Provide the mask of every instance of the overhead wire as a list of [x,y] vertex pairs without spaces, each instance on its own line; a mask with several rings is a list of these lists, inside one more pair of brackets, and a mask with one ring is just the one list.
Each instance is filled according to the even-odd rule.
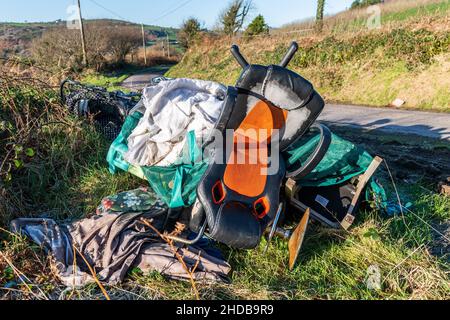
[[182,8],[193,1],[195,0],[188,0],[166,13],[151,21],[151,23],[154,23],[161,20],[162,19],[168,16]]
[[[195,0],[188,0],[171,9],[170,8],[162,12],[161,15],[151,21],[150,23],[155,23],[172,14],[184,7],[190,3]],[[99,3],[95,0],[88,0],[92,3],[106,11],[119,18],[125,21],[131,21],[114,11]]]
[[126,21],[130,21],[130,20],[124,17],[112,10],[106,7],[94,0],[88,0],[92,3],[108,12],[121,19],[122,20]]

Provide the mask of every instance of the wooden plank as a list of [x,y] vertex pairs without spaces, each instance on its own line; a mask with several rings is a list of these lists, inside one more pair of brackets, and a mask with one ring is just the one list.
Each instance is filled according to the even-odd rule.
[[303,243],[310,217],[310,212],[309,208],[308,208],[298,226],[293,233],[290,239],[288,244],[290,257],[289,258],[289,268],[291,272],[294,268],[297,260]]
[[295,180],[294,180],[290,178],[286,181],[285,186],[285,193],[288,199],[290,200],[295,199],[295,196],[298,190],[298,186]]
[[359,176],[358,180],[358,184],[356,188],[355,195],[353,198],[347,214],[341,223],[342,227],[347,231],[353,223],[355,219],[354,212],[356,206],[361,196],[363,191],[367,185],[367,184],[372,177],[383,161],[383,159],[379,157],[375,157],[371,164],[363,175]]

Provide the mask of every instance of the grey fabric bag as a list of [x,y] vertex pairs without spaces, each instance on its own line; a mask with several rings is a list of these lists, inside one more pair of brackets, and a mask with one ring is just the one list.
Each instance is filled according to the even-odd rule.
[[[130,268],[139,268],[145,273],[155,271],[175,279],[188,279],[189,275],[175,255],[169,244],[164,242],[152,229],[144,224],[142,220],[150,221],[155,228],[160,229],[165,222],[167,208],[160,203],[150,204],[148,195],[140,189],[112,197],[115,200],[128,197],[128,201],[111,204],[111,197],[104,200],[96,215],[76,222],[61,225],[50,219],[16,219],[11,224],[11,231],[24,234],[51,253],[54,259],[54,267],[63,284],[70,287],[80,287],[95,281],[83,258],[93,267],[99,280],[108,284],[116,284],[124,280]],[[196,281],[227,281],[227,276],[231,269],[228,263],[208,254],[204,249],[191,247],[188,248],[177,246],[178,251],[189,269],[197,265],[193,274]],[[142,209],[142,199],[145,195],[147,210],[143,211],[133,211],[133,209]],[[114,211],[113,207],[122,208],[123,211]]]

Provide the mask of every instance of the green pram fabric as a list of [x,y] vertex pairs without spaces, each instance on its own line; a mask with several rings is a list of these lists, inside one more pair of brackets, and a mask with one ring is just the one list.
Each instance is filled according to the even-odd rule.
[[154,190],[170,208],[188,207],[195,203],[197,197],[196,190],[199,183],[206,171],[208,166],[208,160],[202,159],[202,152],[196,142],[195,134],[192,130],[188,135],[187,145],[184,147],[184,151],[179,163],[169,167],[142,167],[145,176]]
[[[313,172],[298,182],[301,186],[308,187],[323,187],[341,184],[350,180],[354,177],[364,173],[368,168],[374,159],[370,154],[354,145],[354,144],[333,134],[331,144],[325,156]],[[319,142],[320,136],[316,135],[302,139],[292,145],[290,149],[284,153],[284,158],[286,162],[286,167],[291,171],[295,169],[307,160],[314,150]]]
[[[188,141],[184,149],[184,153],[180,158],[180,162],[169,167],[146,167],[136,168],[125,161],[123,155],[128,151],[127,140],[143,115],[136,111],[127,118],[120,134],[110,147],[107,159],[111,173],[116,174],[118,169],[126,171],[147,179],[152,189],[170,208],[187,207],[191,206],[196,200],[196,189],[208,166],[208,160],[195,161],[201,156],[201,151],[196,142],[194,132],[189,132]],[[372,156],[352,143],[333,134],[331,146],[324,158],[313,172],[299,182],[300,186],[311,187],[323,187],[341,184],[365,172],[373,160]],[[316,135],[303,138],[294,144],[288,151],[283,153],[287,168],[292,170],[305,161],[314,150],[320,138]],[[372,190],[384,200],[385,196],[376,190]]]

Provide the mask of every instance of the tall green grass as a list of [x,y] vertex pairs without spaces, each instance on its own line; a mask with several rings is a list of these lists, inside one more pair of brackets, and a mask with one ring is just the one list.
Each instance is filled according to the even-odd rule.
[[[11,77],[4,76],[0,81],[0,122],[3,128],[0,134],[1,163],[0,178],[0,187],[2,199],[0,203],[0,224],[5,226],[11,218],[19,216],[35,216],[49,211],[59,218],[81,216],[98,204],[102,197],[120,190],[125,190],[136,183],[129,176],[123,175],[111,177],[106,168],[106,154],[109,146],[107,141],[89,124],[72,116],[59,104],[56,92],[40,83],[29,84],[25,81],[18,81]],[[96,187],[96,183],[105,182],[102,188]]]
[[[317,39],[303,38],[299,39],[300,49],[290,64],[289,68],[307,78],[328,101],[376,106],[388,106],[396,97],[407,101],[405,107],[409,108],[448,111],[450,103],[448,94],[449,90],[445,69],[449,59],[450,35],[448,31],[437,32],[422,28],[414,30],[406,27],[390,30],[359,33],[349,37],[341,37],[330,35]],[[229,44],[226,40],[213,44],[200,45],[189,50],[180,63],[166,74],[170,77],[190,77],[216,81],[231,85],[236,82],[241,70],[229,52]],[[283,39],[271,38],[268,39],[241,43],[241,50],[252,63],[267,65],[279,63],[286,52],[289,40]],[[421,81],[413,81],[416,77]]]

